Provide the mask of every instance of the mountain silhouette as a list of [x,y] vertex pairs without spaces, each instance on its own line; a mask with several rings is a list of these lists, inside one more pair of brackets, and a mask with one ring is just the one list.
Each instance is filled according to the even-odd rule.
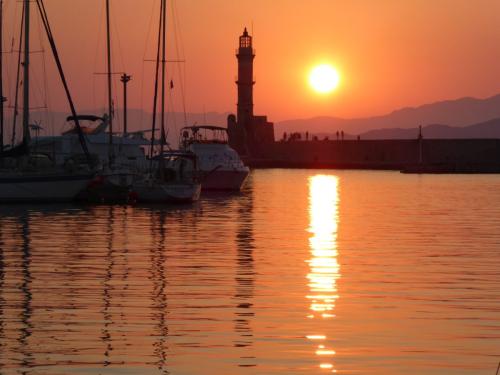
[[[393,133],[406,134],[405,130],[433,124],[440,124],[440,126],[459,127],[483,123],[493,119],[500,118],[500,94],[484,99],[478,99],[469,97],[453,100],[442,101],[415,107],[402,108],[386,115],[364,118],[346,119],[335,117],[318,117],[307,119],[291,120],[275,123],[275,132],[277,140],[282,137],[283,132],[303,132],[307,131],[311,134],[332,134],[342,130],[347,134],[356,135],[366,133],[377,130],[377,133],[371,133],[370,138],[376,135],[381,138],[383,133],[388,137],[394,138]],[[469,134],[474,137],[481,128],[477,128]],[[384,133],[381,129],[392,129],[392,132]],[[451,134],[464,134],[457,131],[449,133]],[[491,125],[483,125],[487,128]],[[436,128],[436,134],[440,134]],[[453,138],[452,135],[446,137]]]
[[[500,118],[495,119],[464,127],[456,127],[438,124],[427,125],[422,128],[422,133],[424,138],[437,139],[461,139],[465,138],[470,139],[500,138]],[[419,128],[411,128],[407,129],[395,128],[390,128],[388,129],[377,129],[366,132],[360,135],[361,139],[416,139],[419,134]]]

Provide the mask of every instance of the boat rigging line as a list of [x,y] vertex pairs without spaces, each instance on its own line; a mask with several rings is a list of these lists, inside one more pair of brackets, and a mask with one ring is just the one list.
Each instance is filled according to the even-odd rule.
[[40,20],[38,22],[38,29],[39,41],[42,51],[42,72],[43,82],[42,86],[41,91],[43,91],[43,101],[45,108],[45,112],[46,120],[51,130],[51,135],[54,136],[54,118],[53,114],[51,110],[51,104],[50,91],[48,88],[48,77],[46,63],[46,55],[42,35],[42,28]]
[[[179,19],[177,5],[177,1],[171,1],[172,17],[174,28],[174,33],[175,47],[177,56],[180,60],[180,62],[184,62],[185,54],[184,46],[182,43],[182,34],[181,29],[179,25]],[[184,126],[188,126],[187,125],[186,92],[186,66],[181,66],[181,64],[177,65],[180,83],[182,104],[183,108],[183,112]],[[178,42],[180,38],[181,43]]]
[[[99,15],[98,22],[97,40],[95,44],[95,51],[93,68],[94,72],[98,70],[97,65],[100,58],[99,53],[101,50],[101,38],[102,30],[103,16],[105,5],[102,1],[102,5],[100,9]],[[92,109],[96,109],[96,78],[94,73],[92,81]],[[100,103],[103,97],[99,96],[99,101]],[[98,91],[101,92],[101,90]]]
[[[83,151],[86,157],[89,167],[93,166],[92,160],[81,128],[73,101],[69,89],[62,66],[59,56],[46,11],[43,0],[36,0],[36,1],[47,36],[54,58],[66,95],[74,120],[78,135],[79,140]],[[29,19],[26,16],[25,22],[27,23]]]
[[[144,51],[142,60],[141,79],[140,78],[141,86],[140,90],[141,95],[140,100],[140,110],[141,108],[139,125],[141,129],[143,128],[144,114],[144,92],[145,70],[145,66],[148,44],[149,43],[145,42],[144,45]],[[147,30],[147,33],[145,41],[149,41],[150,39],[151,31],[153,23],[153,19],[154,17],[156,4],[153,3],[151,14],[148,24],[149,26]]]

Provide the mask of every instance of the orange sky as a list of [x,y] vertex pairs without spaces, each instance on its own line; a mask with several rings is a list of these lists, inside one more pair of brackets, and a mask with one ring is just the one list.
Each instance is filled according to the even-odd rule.
[[[234,80],[236,73],[235,47],[244,26],[253,27],[254,45],[257,55],[255,62],[255,114],[267,114],[272,121],[327,115],[343,117],[359,117],[386,113],[398,108],[465,96],[486,97],[500,92],[500,75],[498,71],[500,56],[500,3],[496,0],[380,0],[376,1],[366,0],[271,0],[176,0],[175,4],[182,38],[179,50],[184,50],[186,85],[186,104],[188,112],[219,111],[235,111],[236,91]],[[104,0],[44,0],[78,108],[105,107],[105,78],[92,73],[104,71]],[[112,9],[115,70],[126,72],[134,76],[130,86],[130,106],[150,110],[153,64],[142,60],[154,58],[155,29],[159,0],[111,0]],[[307,72],[314,64],[326,61],[335,64],[341,73],[342,82],[335,94],[324,97],[313,93],[307,85]],[[62,93],[54,76],[49,74],[51,109],[66,110]],[[18,23],[19,3],[15,0],[4,0],[9,19],[5,43],[10,45],[14,19]],[[172,14],[169,6],[169,24],[170,58],[176,58]],[[175,110],[182,110],[179,79],[175,73]],[[121,88],[115,105],[121,108]],[[169,64],[171,75],[180,65]],[[54,71],[49,59],[49,71]],[[8,73],[12,79],[12,65]],[[154,25],[149,24],[153,15]],[[38,25],[32,28],[38,33]]]

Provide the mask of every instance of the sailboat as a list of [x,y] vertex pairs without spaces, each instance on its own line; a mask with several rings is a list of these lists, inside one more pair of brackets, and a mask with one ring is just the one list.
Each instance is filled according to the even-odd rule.
[[[30,87],[30,0],[23,0],[24,44],[23,83],[23,138],[20,144],[0,153],[1,166],[0,173],[0,202],[12,203],[17,202],[55,202],[70,201],[89,184],[94,175],[90,156],[78,122],[76,127],[80,132],[79,137],[82,148],[87,158],[87,164],[79,165],[72,163],[67,163],[63,165],[55,165],[47,155],[34,153],[31,146],[29,101]],[[76,111],[72,101],[54,41],[43,0],[36,1],[42,20],[73,115],[76,116]]]
[[[165,150],[166,139],[165,124],[165,95],[166,61],[166,0],[161,0],[155,76],[155,85],[153,109],[152,131],[150,153],[150,167],[148,171],[134,181],[132,185],[132,192],[137,202],[154,203],[194,202],[200,198],[201,184],[198,180],[197,170],[198,166],[196,155],[190,152]],[[158,154],[154,156],[158,89],[160,61],[161,61],[161,100],[160,149]]]

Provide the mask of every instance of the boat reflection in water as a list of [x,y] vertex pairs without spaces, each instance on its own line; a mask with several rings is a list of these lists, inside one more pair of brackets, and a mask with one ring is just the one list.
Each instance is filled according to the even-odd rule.
[[253,217],[253,190],[247,189],[246,194],[238,199],[238,203],[236,207],[238,223],[235,240],[236,246],[235,289],[235,293],[233,299],[236,304],[234,323],[234,331],[236,335],[234,342],[234,347],[238,349],[239,358],[238,367],[253,367],[257,366],[257,360],[254,351],[254,337],[253,326],[255,318],[254,296],[255,280],[255,270],[254,259],[255,241]]
[[[311,257],[308,261],[309,267],[309,272],[307,276],[310,293],[307,298],[310,302],[308,318],[322,321],[334,318],[335,303],[338,298],[337,280],[340,276],[340,268],[337,258],[338,254],[337,245],[338,211],[338,177],[326,175],[317,175],[309,178],[309,206],[310,222],[309,231],[311,235],[309,242]],[[319,368],[335,372],[333,357],[336,353],[331,346],[331,342],[321,329],[321,323],[314,327],[319,331],[309,333],[306,338],[315,344],[315,353],[320,359]]]

